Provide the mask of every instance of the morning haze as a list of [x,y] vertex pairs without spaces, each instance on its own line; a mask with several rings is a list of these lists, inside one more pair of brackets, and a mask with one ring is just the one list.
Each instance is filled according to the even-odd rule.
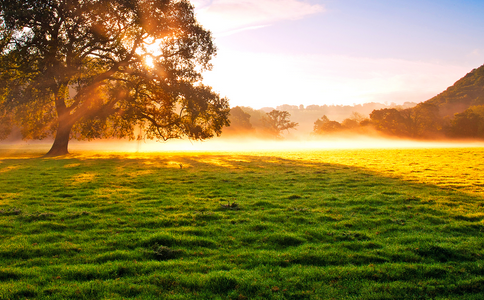
[[484,5],[482,1],[446,2],[438,1],[208,0],[53,0],[1,1],[0,13],[0,299],[481,299],[484,292],[484,143],[484,42],[482,36]]

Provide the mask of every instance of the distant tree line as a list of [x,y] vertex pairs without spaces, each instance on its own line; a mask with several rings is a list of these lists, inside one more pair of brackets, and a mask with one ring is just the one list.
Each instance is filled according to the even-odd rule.
[[[454,138],[475,138],[480,139],[484,138],[484,105],[472,106],[460,113],[455,113],[453,117],[447,116],[443,117],[437,105],[428,102],[424,102],[410,108],[403,108],[399,107],[375,109],[367,117],[355,111],[347,118],[340,122],[331,119],[325,115],[315,121],[312,134],[317,135],[328,135],[346,133],[371,134],[377,131],[384,135],[417,139]],[[291,115],[288,111],[274,110],[267,112],[247,107],[238,106],[231,109],[229,114],[230,126],[223,129],[224,136],[243,135],[266,137],[281,138],[284,132],[296,128],[299,124],[290,120]]]
[[[275,107],[275,109],[283,111],[288,111],[296,122],[302,123],[311,120],[313,123],[315,119],[325,115],[340,122],[349,117],[354,111],[364,116],[368,116],[372,111],[385,108],[389,108],[404,109],[414,107],[418,103],[410,102],[406,102],[403,104],[399,105],[395,103],[386,104],[373,102],[368,103],[349,105],[306,105],[308,106],[300,105],[299,106],[286,104]],[[274,108],[267,107],[261,109],[268,112]]]
[[359,119],[354,117],[346,119],[341,123],[331,120],[325,115],[314,123],[314,134],[332,134],[345,131],[355,131],[359,133],[368,133],[375,130],[386,135],[419,139],[429,139],[446,137],[461,139],[465,138],[484,139],[484,65],[467,74],[443,92],[428,100],[411,107],[394,107],[376,108],[370,113],[368,118]]
[[[350,106],[346,105],[318,105],[300,106],[286,104],[272,108],[267,107],[260,110],[255,110],[249,107],[236,107],[231,109],[229,118],[231,123],[230,127],[224,129],[224,133],[229,132],[233,133],[243,131],[259,134],[263,132],[278,136],[285,130],[293,128],[297,125],[300,132],[310,132],[314,135],[323,135],[347,133],[370,134],[377,132],[385,135],[417,139],[431,139],[447,137],[460,139],[465,138],[484,139],[484,65],[473,70],[444,91],[432,98],[422,103],[405,102],[403,105],[374,103],[368,103]],[[289,127],[275,126],[280,120]]]
[[328,119],[325,115],[314,123],[314,133],[321,135],[339,133],[346,131],[350,131],[360,133],[367,133],[370,129],[374,129],[386,135],[419,139],[429,139],[445,137],[456,138],[484,138],[484,105],[472,106],[460,113],[456,113],[453,118],[441,116],[438,106],[427,102],[423,102],[412,108],[405,109],[387,108],[374,110],[367,119],[356,113],[351,117],[346,119],[340,123],[336,121]]
[[344,131],[360,131],[360,127],[364,126],[366,118],[365,118],[360,114],[354,111],[351,116],[341,122],[341,123],[330,119],[325,115],[322,117],[317,119],[314,124],[314,133],[323,135],[324,134],[329,134],[338,133]]
[[[388,108],[395,108],[402,109],[412,107],[417,103],[407,102],[402,105],[398,105],[394,103],[388,105],[380,103],[368,103],[353,105],[309,105],[305,107],[302,105],[297,106],[285,104],[275,107],[266,107],[259,109],[254,109],[250,107],[238,106],[231,108],[229,119],[231,123],[229,127],[223,128],[223,136],[231,136],[237,134],[249,134],[259,136],[270,136],[272,132],[279,132],[279,136],[286,132],[287,134],[287,129],[279,130],[270,130],[269,124],[265,121],[269,116],[266,114],[276,111],[285,112],[285,119],[290,122],[297,123],[297,129],[299,134],[312,132],[314,121],[323,115],[327,116],[338,121],[342,121],[355,113],[359,114],[359,122],[366,117],[375,109]],[[346,120],[345,126],[350,125]],[[288,129],[293,129],[293,126]]]
[[298,123],[290,121],[290,113],[286,111],[282,111],[274,109],[267,113],[262,110],[255,110],[249,107],[243,107],[235,106],[237,107],[231,108],[229,116],[230,126],[224,129],[224,136],[246,134],[262,136],[267,136],[277,138],[281,138],[284,131],[288,131],[290,129],[295,129],[298,125]]
[[[408,108],[413,107],[418,103],[410,102],[406,102],[401,105],[397,105],[397,104],[393,102],[389,105],[375,102],[368,102],[368,103],[349,105],[316,105],[314,104],[305,106],[301,104],[300,106],[284,104],[276,107],[277,110],[283,110],[288,111],[292,113],[296,113],[296,111],[315,111],[322,112],[326,114],[337,115],[347,115],[352,112],[355,111],[361,114],[368,114],[375,109],[379,109],[389,107]],[[264,110],[273,108],[263,108]]]

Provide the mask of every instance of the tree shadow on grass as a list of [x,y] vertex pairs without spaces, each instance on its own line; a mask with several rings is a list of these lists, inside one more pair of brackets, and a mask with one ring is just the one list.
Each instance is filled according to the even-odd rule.
[[[117,156],[107,158],[23,159],[4,159],[0,165],[0,202],[1,235],[9,239],[22,233],[22,242],[4,241],[0,256],[7,264],[21,268],[42,263],[56,255],[54,266],[84,262],[108,263],[105,252],[122,251],[124,257],[133,257],[127,253],[133,252],[144,268],[129,271],[142,277],[159,273],[151,264],[154,256],[150,249],[154,246],[173,248],[184,255],[166,261],[156,262],[186,277],[193,272],[207,272],[214,275],[186,285],[199,292],[221,285],[216,274],[232,280],[213,293],[227,295],[236,291],[273,298],[262,286],[273,284],[269,279],[256,288],[243,280],[263,275],[285,284],[295,298],[304,289],[310,289],[318,282],[329,287],[333,280],[355,279],[362,286],[375,286],[370,291],[397,295],[397,289],[381,290],[380,282],[404,281],[411,285],[406,289],[407,296],[420,295],[421,289],[413,288],[420,282],[444,285],[437,295],[453,295],[466,291],[478,293],[474,283],[483,275],[482,265],[484,252],[483,199],[481,195],[471,195],[449,187],[408,181],[363,168],[312,160],[294,159],[265,155],[185,155],[171,154],[129,158]],[[318,295],[351,297],[343,290],[348,281],[330,295],[320,291]],[[69,235],[69,243],[58,249],[59,241],[55,234]],[[222,207],[228,202],[238,202],[240,210],[227,210]],[[18,281],[30,281],[29,277],[20,272],[15,273]],[[309,282],[297,284],[287,280],[293,276]],[[180,283],[166,289],[181,293]],[[271,274],[269,268],[278,268],[282,275]],[[296,266],[303,266],[311,271],[299,272]],[[242,280],[234,268],[245,274]],[[54,276],[52,267],[44,271]],[[464,273],[467,281],[458,281]],[[30,258],[32,263],[21,261]]]

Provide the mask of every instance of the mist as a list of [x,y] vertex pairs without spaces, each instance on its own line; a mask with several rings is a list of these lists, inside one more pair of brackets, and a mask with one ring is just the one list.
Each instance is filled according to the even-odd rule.
[[90,143],[78,142],[73,142],[71,148],[73,152],[77,149],[82,151],[91,150],[95,150],[119,152],[148,152],[181,151],[234,152],[271,151],[312,150],[357,149],[428,148],[449,148],[472,147],[484,147],[484,141],[477,141],[469,140],[456,142],[451,140],[431,141],[419,141],[406,139],[402,139],[378,137],[372,137],[361,135],[356,135],[352,136],[334,136],[323,139],[319,138],[272,140],[245,137],[240,137],[236,139],[216,138],[200,142],[200,141],[177,140],[165,142],[147,141],[117,142],[111,141]]
[[[451,148],[484,147],[484,141],[472,140],[455,141],[455,140],[424,141],[379,137],[373,137],[362,135],[355,135],[351,136],[333,136],[322,138],[308,138],[302,139],[290,138],[283,140],[272,140],[244,137],[234,138],[215,138],[205,141],[173,140],[165,142],[144,141],[111,140],[89,141],[70,141],[69,150],[72,155],[83,153],[101,154],[112,153],[142,153],[146,154],[160,152],[268,152],[318,150],[355,149],[386,149]],[[48,141],[17,141],[0,144],[1,156],[16,156],[36,154],[42,155],[52,144]]]

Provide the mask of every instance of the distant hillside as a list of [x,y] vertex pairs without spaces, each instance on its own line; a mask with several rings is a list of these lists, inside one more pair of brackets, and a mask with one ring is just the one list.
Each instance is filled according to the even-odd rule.
[[[376,130],[387,136],[396,136],[417,139],[435,139],[439,138],[468,139],[484,139],[484,65],[473,70],[442,93],[422,103],[407,102],[402,105],[373,103],[349,106],[345,105],[310,105],[306,107],[286,104],[278,106],[276,110],[289,113],[290,122],[298,123],[297,131],[290,132],[293,136],[307,134],[326,135],[343,133],[374,134]],[[236,107],[231,109],[231,127],[225,132],[234,134],[242,132],[256,134],[266,130],[263,120],[268,112],[275,109],[271,107],[255,110],[249,107]]]
[[460,113],[462,112],[471,106],[484,105],[484,65],[473,70],[454,84],[438,95],[426,101],[425,103],[432,104],[438,106],[442,117],[448,116],[453,117],[455,113]]
[[433,139],[442,137],[460,139],[484,139],[484,65],[473,70],[446,90],[438,95],[411,108],[402,110],[392,109],[382,109],[373,111],[370,115],[369,125],[373,126],[375,129],[387,135],[423,139]]

